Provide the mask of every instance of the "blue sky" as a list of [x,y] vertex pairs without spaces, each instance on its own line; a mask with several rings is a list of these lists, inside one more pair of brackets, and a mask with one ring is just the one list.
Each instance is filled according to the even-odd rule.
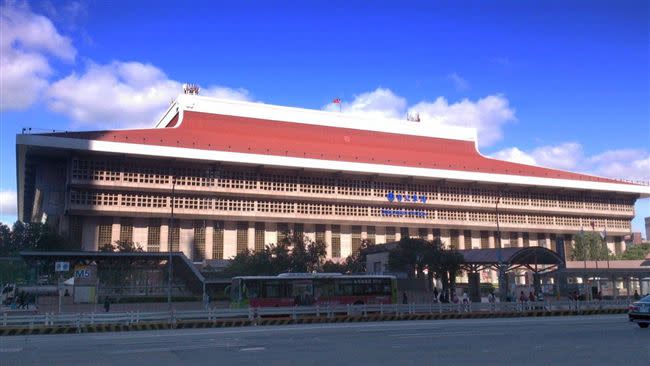
[[[337,96],[343,100],[343,111],[401,118],[409,111],[416,111],[435,129],[438,123],[478,127],[480,150],[486,154],[509,160],[621,178],[650,180],[650,67],[649,60],[650,8],[647,1],[557,1],[535,2],[507,1],[478,2],[361,2],[332,0],[320,2],[196,2],[192,5],[169,1],[64,1],[2,2],[2,55],[0,119],[0,190],[2,194],[0,220],[6,222],[15,219],[15,135],[24,127],[59,129],[97,129],[151,125],[179,89],[180,82],[197,82],[205,89],[203,94],[317,109],[331,109],[330,101]],[[638,203],[634,231],[642,231],[642,216],[650,216],[649,199]]]

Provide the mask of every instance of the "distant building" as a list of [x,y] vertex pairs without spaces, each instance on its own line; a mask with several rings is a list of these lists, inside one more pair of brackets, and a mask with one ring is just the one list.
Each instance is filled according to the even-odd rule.
[[624,241],[626,242],[626,245],[631,245],[629,244],[636,245],[640,244],[643,242],[643,238],[641,232],[634,232],[624,237]]
[[650,241],[650,217],[645,217],[645,236],[646,240]]

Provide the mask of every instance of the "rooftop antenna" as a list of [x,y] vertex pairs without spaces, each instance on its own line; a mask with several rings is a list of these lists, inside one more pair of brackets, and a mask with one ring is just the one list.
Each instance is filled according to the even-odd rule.
[[413,122],[419,122],[421,121],[420,116],[418,112],[413,113],[415,114],[407,113],[407,120]]
[[184,94],[191,95],[199,95],[200,87],[198,84],[192,84],[194,83],[186,84],[188,83],[184,84],[183,85],[183,90]]

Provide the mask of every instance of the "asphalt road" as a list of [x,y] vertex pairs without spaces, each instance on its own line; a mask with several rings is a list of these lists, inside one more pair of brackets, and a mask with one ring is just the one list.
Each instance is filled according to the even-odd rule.
[[627,315],[570,317],[388,322],[209,329],[12,337],[0,337],[0,365],[157,365],[420,365],[545,365],[612,365],[619,366],[650,365],[650,329],[642,329],[627,320]]

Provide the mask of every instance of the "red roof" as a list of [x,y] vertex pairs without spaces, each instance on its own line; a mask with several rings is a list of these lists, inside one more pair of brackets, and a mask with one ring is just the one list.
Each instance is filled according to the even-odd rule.
[[[515,163],[488,158],[479,154],[473,141],[468,141],[408,135],[286,122],[282,122],[242,117],[185,111],[182,123],[176,128],[165,128],[80,132],[56,133],[47,135],[58,137],[176,147],[317,159],[413,167],[485,173],[501,174],[598,182],[623,183],[615,180]],[[177,120],[173,120],[166,126],[174,126]]]

